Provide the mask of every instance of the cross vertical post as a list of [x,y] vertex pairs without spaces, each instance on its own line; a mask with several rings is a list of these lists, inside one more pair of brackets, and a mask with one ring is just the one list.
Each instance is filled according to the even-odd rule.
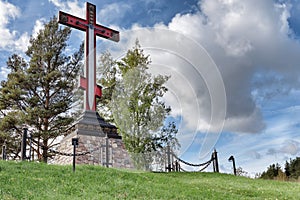
[[119,41],[119,32],[96,23],[96,6],[92,4],[87,2],[86,5],[86,19],[84,19],[59,11],[58,23],[69,26],[86,32],[85,43],[85,60],[84,75],[80,77],[80,88],[85,89],[84,100],[85,98],[84,109],[87,111],[96,111],[96,98],[100,98],[102,94],[102,87],[96,84],[96,36],[98,36],[117,42]]

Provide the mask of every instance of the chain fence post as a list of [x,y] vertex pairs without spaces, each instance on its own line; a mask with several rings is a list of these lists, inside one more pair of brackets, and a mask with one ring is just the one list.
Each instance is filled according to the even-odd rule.
[[213,159],[213,166],[214,172],[215,172],[219,173],[218,158],[216,149],[214,149],[214,151],[212,155]]
[[[107,134],[106,134],[104,143],[105,144],[101,145],[100,152],[101,156],[100,154],[101,159],[100,159],[103,166],[105,166],[105,167],[109,168],[109,165],[113,166],[113,159],[112,155],[113,157],[112,147],[109,143],[109,138]],[[105,158],[105,159],[103,158],[104,156]],[[111,154],[110,152],[111,150]],[[110,161],[111,159],[111,163]]]
[[235,160],[233,156],[231,155],[229,159],[228,158],[229,163],[231,160],[233,163],[233,168],[234,173],[235,177],[237,174],[236,169]]
[[105,141],[105,145],[106,151],[105,149],[106,153],[106,166],[108,169],[109,165],[109,142],[107,134],[106,133]]
[[78,145],[78,138],[72,138],[73,152],[73,172],[75,172],[76,158],[76,148]]
[[6,160],[6,141],[4,141],[2,148],[2,159],[5,160]]
[[175,161],[175,171],[178,172],[180,171],[179,163],[176,159]]
[[170,147],[168,144],[167,149],[167,167],[166,168],[168,172],[171,172],[171,154]]
[[216,172],[215,165],[215,164],[214,151],[211,155],[211,159],[213,163],[213,172]]

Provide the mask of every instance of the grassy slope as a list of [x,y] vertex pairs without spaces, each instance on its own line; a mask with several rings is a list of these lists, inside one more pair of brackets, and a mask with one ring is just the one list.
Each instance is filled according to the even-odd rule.
[[242,177],[235,177],[231,175],[208,173],[159,173],[137,172],[113,169],[108,169],[97,166],[77,166],[75,174],[72,171],[72,166],[57,166],[25,162],[21,163],[0,161],[0,199],[300,199],[300,184],[296,183],[259,180],[254,180]]

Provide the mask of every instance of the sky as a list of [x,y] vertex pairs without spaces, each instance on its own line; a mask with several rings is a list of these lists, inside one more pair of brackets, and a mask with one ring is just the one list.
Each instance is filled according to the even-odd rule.
[[[218,151],[220,171],[224,173],[232,173],[232,163],[227,160],[232,154],[235,158],[236,164],[252,176],[267,169],[270,164],[277,163],[284,167],[285,161],[300,155],[300,105],[299,101],[300,93],[299,67],[300,63],[300,2],[293,0],[165,0],[158,1],[150,0],[121,1],[111,0],[94,1],[89,2],[95,4],[97,10],[96,19],[98,23],[120,31],[120,42],[116,43],[101,38],[97,39],[97,55],[109,50],[115,59],[121,59],[128,49],[132,48],[137,38],[146,54],[150,55],[152,61],[149,71],[154,74],[171,75],[170,79],[166,85],[169,89],[164,99],[172,108],[172,113],[168,120],[176,120],[179,130],[178,138],[182,147],[177,153],[182,159],[195,164],[207,161],[214,147]],[[7,58],[14,53],[24,55],[29,42],[30,37],[35,37],[44,24],[60,10],[84,18],[85,14],[85,2],[80,0],[39,0],[12,0],[8,1],[0,0],[0,79],[4,81],[9,72],[6,67]],[[76,50],[84,39],[84,33],[73,29],[69,42],[68,50],[71,52]],[[213,171],[210,167],[206,171]]]

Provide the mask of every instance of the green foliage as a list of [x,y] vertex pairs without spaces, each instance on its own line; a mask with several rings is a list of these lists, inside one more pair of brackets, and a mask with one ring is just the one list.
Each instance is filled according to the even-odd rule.
[[295,159],[290,159],[290,162],[286,161],[285,168],[285,174],[289,177],[287,178],[293,179],[294,179],[294,180],[299,178],[300,176],[300,157],[296,157]]
[[74,174],[72,171],[72,166],[63,166],[47,165],[42,163],[16,162],[8,162],[0,161],[0,199],[103,199],[300,199],[299,188],[299,184],[290,182],[282,182],[248,178],[216,173],[156,173],[120,170],[95,166],[87,166],[83,165],[77,166]]
[[291,172],[289,171],[291,171],[290,167],[290,163],[287,161],[286,161],[285,166],[284,170],[285,168],[285,173],[288,178],[291,174]]
[[262,173],[261,176],[261,178],[266,179],[273,179],[278,176],[279,173],[282,172],[280,165],[277,162],[276,166],[275,164],[270,165],[267,170],[267,171]]
[[[8,153],[18,154],[19,150],[12,147],[11,140],[20,141],[23,126],[26,125],[30,127],[30,133],[33,137],[36,148],[35,151],[40,158],[46,162],[48,157],[47,150],[53,145],[53,141],[59,136],[65,133],[66,129],[71,125],[74,119],[71,110],[76,100],[74,91],[77,86],[77,76],[82,65],[83,51],[83,44],[78,51],[71,56],[65,55],[68,40],[71,32],[70,28],[60,28],[56,19],[54,16],[35,37],[30,38],[30,44],[26,53],[28,57],[28,62],[23,58],[17,55],[13,55],[8,58],[7,67],[10,71],[6,80],[1,82],[0,95],[0,111],[4,117],[0,123],[0,131],[6,135],[2,139],[7,141],[10,150]],[[41,144],[45,147],[41,154],[40,149]]]
[[166,106],[162,99],[168,89],[164,86],[170,77],[160,75],[154,76],[147,71],[151,62],[149,56],[145,55],[137,40],[133,49],[128,50],[125,56],[119,61],[114,61],[109,53],[106,53],[101,56],[101,65],[100,70],[101,78],[99,82],[103,87],[103,97],[99,102],[101,115],[109,119],[117,125],[125,143],[127,150],[133,154],[137,161],[145,160],[147,161],[142,163],[151,163],[152,156],[151,152],[161,150],[168,143],[174,147],[179,146],[176,136],[177,130],[174,122],[164,126],[164,121],[171,111],[170,107]]
[[97,71],[99,73],[98,76],[102,77],[99,81],[99,83],[102,87],[102,97],[99,99],[97,99],[98,103],[97,105],[98,111],[102,117],[104,117],[107,121],[112,122],[114,121],[109,105],[112,99],[112,95],[117,83],[117,73],[118,69],[117,68],[116,61],[114,60],[109,52],[103,53],[100,58],[101,64],[101,65]]
[[290,159],[290,162],[286,161],[285,165],[284,172],[282,170],[279,164],[273,164],[268,167],[267,171],[262,173],[260,176],[260,178],[267,179],[273,179],[285,181],[288,180],[292,180],[290,181],[297,180],[300,176],[300,157],[296,157],[295,159]]

